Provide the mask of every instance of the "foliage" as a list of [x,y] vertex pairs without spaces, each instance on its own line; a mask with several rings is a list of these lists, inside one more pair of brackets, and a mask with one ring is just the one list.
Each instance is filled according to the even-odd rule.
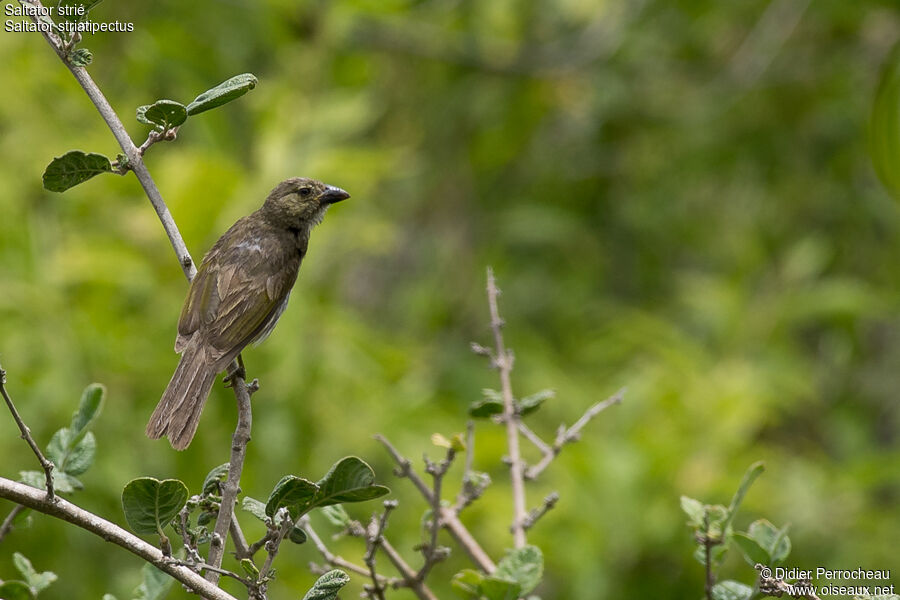
[[[378,429],[418,454],[431,448],[419,431],[440,431],[493,382],[460,347],[486,332],[477,271],[490,262],[507,284],[508,307],[525,390],[553,383],[559,399],[528,424],[546,434],[610,388],[629,385],[629,405],[569,453],[545,485],[560,489],[562,504],[551,529],[533,532],[546,560],[543,597],[697,597],[697,564],[687,555],[674,496],[723,497],[746,464],[763,457],[769,468],[740,509],[749,519],[791,524],[791,562],[884,567],[894,561],[890,535],[900,527],[896,506],[897,431],[899,254],[897,207],[874,175],[864,134],[884,64],[900,30],[895,6],[882,0],[813,2],[780,46],[756,28],[769,3],[673,2],[297,2],[265,0],[253,5],[162,0],[152,3],[99,3],[91,18],[135,21],[136,33],[92,35],[92,73],[121,114],[160,97],[183,100],[236,72],[254,72],[263,83],[255,92],[182,128],[177,144],[146,156],[196,258],[237,218],[257,208],[273,182],[295,173],[332,181],[354,193],[314,234],[299,283],[278,331],[246,355],[249,372],[263,383],[244,489],[264,499],[280,473],[322,473],[344,453],[366,456],[378,474],[391,470],[367,436]],[[60,196],[42,191],[38,180],[49,159],[67,148],[115,152],[102,122],[37,35],[0,35],[4,55],[0,107],[4,161],[0,161],[0,311],[4,365],[21,376],[22,410],[40,440],[48,440],[70,413],[71,389],[104,381],[115,404],[92,429],[113,460],[82,474],[83,501],[116,515],[123,484],[140,474],[175,475],[194,486],[218,462],[233,426],[232,397],[218,388],[210,400],[196,447],[177,456],[142,438],[142,427],[176,361],[171,346],[184,287],[150,209],[131,178],[96,177]],[[14,548],[79,585],[84,596],[127,596],[135,580],[108,576],[134,567],[127,556],[96,562],[97,542],[41,520],[39,537],[26,531],[0,546],[0,564],[9,564]],[[509,495],[498,467],[502,433],[479,424],[478,439],[493,486],[468,516],[500,555],[509,544],[503,516]],[[0,453],[14,470],[34,468],[8,420],[0,420]],[[399,548],[419,543],[418,530],[398,512],[391,525]],[[299,568],[278,577],[294,589],[308,589],[315,577]],[[283,550],[298,565],[308,559],[309,545]],[[406,486],[392,485],[404,505],[418,502]],[[65,545],[41,544],[50,535],[67,540]],[[451,556],[450,573],[465,566]]]

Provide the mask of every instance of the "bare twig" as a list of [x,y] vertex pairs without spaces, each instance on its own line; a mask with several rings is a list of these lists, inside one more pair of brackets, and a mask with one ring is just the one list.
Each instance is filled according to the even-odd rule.
[[[489,574],[496,570],[496,565],[461,521],[452,507],[441,507],[440,516],[442,525],[455,540],[478,568]],[[406,458],[382,435],[377,434],[373,437],[384,446],[399,467],[395,472],[399,477],[408,477],[429,505],[432,503],[432,491],[412,467],[411,462]]]
[[235,547],[235,557],[239,560],[246,558],[252,558],[249,547],[241,527],[233,510],[230,525],[230,535]]
[[466,441],[466,455],[464,471],[462,477],[462,484],[455,503],[452,509],[454,513],[458,514],[464,509],[481,496],[491,481],[488,475],[484,473],[475,473],[473,470],[474,450],[474,424],[471,420],[467,422]]
[[383,541],[383,534],[385,530],[390,513],[396,508],[398,504],[396,500],[388,500],[383,502],[384,510],[379,517],[373,516],[366,534],[366,543],[367,549],[363,559],[369,571],[369,576],[372,581],[372,585],[368,588],[370,592],[370,596],[379,600],[384,600],[384,587],[382,583],[382,579],[377,572],[376,567],[376,552]]
[[503,321],[500,316],[497,299],[500,293],[490,266],[487,270],[487,291],[494,341],[493,362],[499,371],[504,408],[503,417],[507,434],[508,460],[511,479],[513,511],[512,530],[515,549],[526,545],[524,522],[526,515],[526,500],[524,484],[524,464],[521,457],[517,424],[520,418],[517,413],[512,389],[510,376],[513,366],[513,354],[505,346],[502,333]]
[[22,439],[24,439],[31,449],[37,458],[45,475],[45,487],[48,500],[52,501],[55,498],[52,472],[54,468],[54,464],[46,458],[32,437],[29,429],[20,416],[6,388],[6,371],[0,367],[0,393],[3,397],[11,414],[20,430]]
[[417,581],[424,581],[434,565],[447,557],[448,553],[447,549],[439,547],[437,543],[438,534],[441,528],[441,504],[443,479],[455,457],[455,451],[452,447],[447,449],[446,457],[437,464],[424,457],[427,472],[432,476],[431,504],[431,519],[429,525],[429,541],[422,545],[421,549],[424,560],[423,564],[416,574]]
[[148,133],[148,136],[144,143],[138,148],[138,152],[142,157],[146,152],[150,146],[161,141],[174,141],[177,136],[178,126],[164,131],[152,130]]
[[[591,406],[572,426],[567,428],[562,424],[558,431],[552,447],[545,443],[526,427],[520,429],[543,453],[542,459],[536,464],[526,469],[524,475],[526,479],[533,480],[547,467],[560,452],[564,445],[577,441],[583,428],[598,414],[610,406],[621,403],[626,389],[622,388],[612,396]],[[525,433],[526,429],[530,433]]]
[[294,527],[294,523],[289,514],[286,508],[281,508],[276,514],[274,518],[277,523],[280,519],[280,525],[277,530],[277,535],[266,544],[267,556],[259,575],[260,582],[265,579],[271,570],[272,563],[277,555],[281,545],[284,540]]
[[[246,451],[250,438],[252,415],[250,392],[241,372],[242,367],[236,368],[237,360],[232,366],[229,377],[237,402],[238,420],[232,441],[228,475],[222,487],[222,498],[214,530],[210,544],[208,563],[216,567],[220,567],[224,556],[225,543],[233,517]],[[215,584],[218,580],[218,573],[211,570],[206,575],[207,579]]]
[[236,600],[233,596],[213,585],[187,567],[172,564],[159,549],[118,526],[59,497],[49,501],[44,492],[27,485],[0,477],[0,497],[7,499],[37,511],[73,524],[121,547],[155,566],[170,575],[178,581],[208,600]]
[[523,523],[524,528],[527,530],[534,526],[539,519],[555,506],[559,499],[559,495],[557,492],[553,492],[546,496],[540,506],[531,510],[526,517]]
[[13,524],[18,515],[27,509],[23,505],[17,504],[12,509],[0,526],[0,543],[11,530],[15,527]]
[[[351,562],[331,552],[310,524],[308,516],[304,516],[298,521],[298,525],[302,528],[322,556],[324,561],[331,567],[336,567],[345,569],[363,576],[370,576],[370,570],[366,567]],[[378,574],[378,581],[383,586],[397,587],[397,581]]]
[[390,561],[398,571],[409,589],[421,600],[437,600],[437,597],[424,582],[416,579],[416,572],[402,557],[393,546],[389,543],[387,539],[382,538],[381,547],[383,551]]

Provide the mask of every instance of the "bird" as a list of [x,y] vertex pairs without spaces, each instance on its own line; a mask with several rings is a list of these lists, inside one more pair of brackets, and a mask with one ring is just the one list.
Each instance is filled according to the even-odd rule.
[[270,334],[285,309],[308,246],[311,230],[320,223],[330,205],[351,197],[345,190],[313,179],[296,177],[280,182],[269,194],[259,209],[237,221],[212,247],[204,257],[190,285],[179,319],[175,350],[181,358],[146,427],[146,435],[154,440],[166,436],[174,449],[183,450],[189,446],[197,430],[201,412],[217,376],[252,342],[261,342]]

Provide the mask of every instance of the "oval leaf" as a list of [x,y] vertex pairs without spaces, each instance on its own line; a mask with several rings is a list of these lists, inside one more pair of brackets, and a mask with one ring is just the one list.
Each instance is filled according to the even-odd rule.
[[245,73],[231,78],[199,95],[195,100],[188,105],[186,110],[188,115],[195,115],[225,104],[241,96],[257,86],[258,81],[255,76],[249,73]]
[[266,509],[266,505],[262,502],[251,497],[244,497],[241,504],[242,509],[248,512],[260,520],[264,522],[267,520]]
[[883,69],[880,82],[876,92],[869,123],[869,144],[871,157],[876,173],[887,188],[896,198],[900,200],[900,42],[895,47]]
[[753,589],[747,585],[731,580],[718,583],[712,588],[711,593],[713,600],[749,600],[753,595]]
[[188,490],[185,484],[179,480],[171,479],[160,481],[154,478],[145,477],[131,480],[123,489],[122,501],[126,519],[130,527],[137,533],[143,534],[162,533],[162,529],[171,522],[185,504],[188,498]]
[[312,506],[314,500],[319,489],[317,485],[309,480],[291,475],[284,477],[277,483],[266,502],[265,513],[268,517],[273,517],[279,508],[286,507],[291,510],[291,514],[307,512],[303,508]]
[[143,123],[156,126],[162,130],[167,130],[180,125],[184,123],[188,115],[186,107],[182,104],[178,102],[165,99],[161,99],[150,105],[144,105],[137,108],[136,115],[137,120]]
[[317,483],[319,490],[314,503],[315,508],[340,503],[365,501],[382,496],[390,492],[386,486],[374,485],[375,474],[369,465],[357,457],[350,456],[344,458],[337,462],[321,480]]
[[71,432],[75,437],[76,441],[86,428],[100,413],[105,396],[106,391],[104,385],[97,383],[93,383],[86,387],[82,394],[77,411],[74,413],[70,427]]
[[543,572],[543,557],[540,549],[531,545],[527,545],[521,548],[510,551],[498,564],[494,576],[503,579],[514,581],[520,586],[520,593],[525,594],[534,589],[540,582]]
[[468,410],[468,414],[472,417],[477,418],[486,418],[503,412],[504,407],[502,402],[494,399],[484,398],[471,404]]
[[230,464],[228,463],[224,463],[212,469],[205,477],[202,488],[202,494],[209,494],[219,492],[219,484],[225,481],[229,472]]
[[60,467],[63,472],[69,475],[79,475],[85,472],[93,463],[96,452],[96,441],[93,432],[87,432],[81,440],[70,449]]
[[60,157],[54,158],[45,170],[42,177],[43,185],[48,191],[61,192],[84,182],[101,173],[112,172],[111,164],[108,158],[103,155],[95,153],[87,153],[77,150],[73,150]]
[[771,559],[768,551],[759,544],[756,540],[741,532],[737,532],[733,534],[733,540],[740,550],[747,562],[752,566],[758,564],[762,564],[766,565],[770,563]]
[[332,570],[321,576],[303,598],[303,600],[335,600],[340,589],[349,582],[350,578],[347,574],[339,570]]

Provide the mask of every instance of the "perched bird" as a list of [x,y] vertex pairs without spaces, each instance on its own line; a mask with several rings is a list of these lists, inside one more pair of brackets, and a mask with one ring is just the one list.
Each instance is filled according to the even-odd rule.
[[349,194],[342,189],[307,178],[292,178],[280,183],[271,191],[261,208],[236,222],[214,245],[203,259],[189,289],[179,320],[175,350],[183,355],[146,428],[146,435],[155,439],[166,435],[174,449],[183,450],[189,445],[196,431],[200,415],[217,374],[223,371],[250,342],[260,341],[269,335],[285,308],[307,248],[311,229],[320,222],[331,204],[349,198]]

